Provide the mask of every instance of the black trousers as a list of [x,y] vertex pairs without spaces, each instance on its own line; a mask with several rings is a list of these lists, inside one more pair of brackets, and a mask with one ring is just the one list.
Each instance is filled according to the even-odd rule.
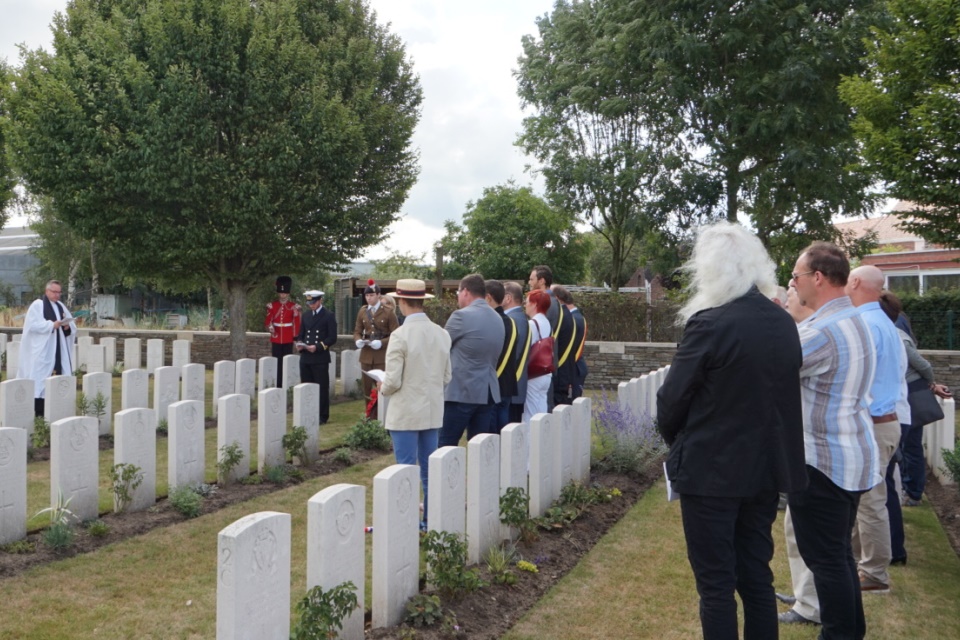
[[707,640],[735,640],[739,639],[735,591],[739,593],[744,607],[744,640],[760,640],[778,637],[777,609],[770,562],[773,556],[774,546],[771,530],[776,517],[779,494],[775,491],[766,491],[752,497],[734,498],[681,495],[681,511],[689,561],[693,570],[700,599],[700,614],[703,638]]
[[810,482],[806,490],[790,493],[788,499],[799,553],[812,572],[819,601],[822,626],[821,637],[825,640],[862,640],[866,630],[857,564],[852,551],[851,537],[862,492],[844,490],[818,470],[808,465],[807,470]]
[[293,343],[282,344],[276,343],[271,343],[271,355],[277,360],[277,387],[283,389],[283,357],[293,353]]
[[319,384],[319,420],[320,424],[325,424],[329,419],[329,364],[325,363],[321,364],[305,363],[301,360],[300,365],[300,371],[301,383],[313,382]]

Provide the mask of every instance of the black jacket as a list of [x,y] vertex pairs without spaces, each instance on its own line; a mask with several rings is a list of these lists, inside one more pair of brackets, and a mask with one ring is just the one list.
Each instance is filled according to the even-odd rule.
[[305,364],[329,364],[330,360],[329,347],[337,342],[337,326],[335,315],[322,306],[316,316],[309,308],[303,313],[300,332],[297,338],[297,342],[302,342],[307,345],[318,345],[317,349],[313,354],[306,350],[299,351],[300,361]]
[[804,489],[806,482],[799,372],[802,362],[802,350],[796,325],[790,316],[754,288],[730,303],[696,313],[688,322],[668,375],[657,395],[657,428],[671,447],[667,465],[668,474],[677,493],[719,497],[749,497],[768,490],[787,492]]

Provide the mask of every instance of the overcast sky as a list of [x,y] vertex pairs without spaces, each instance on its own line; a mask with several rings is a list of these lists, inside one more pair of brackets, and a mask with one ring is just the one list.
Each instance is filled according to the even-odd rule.
[[[551,11],[554,0],[485,0],[478,3],[452,0],[368,0],[382,22],[392,23],[392,31],[404,39],[425,93],[421,119],[412,141],[420,154],[420,176],[402,210],[402,219],[393,225],[389,241],[368,251],[368,258],[381,258],[391,250],[431,254],[432,244],[442,236],[442,225],[445,219],[460,220],[468,201],[478,199],[484,188],[515,179],[520,185],[532,183],[532,177],[523,171],[526,164],[533,162],[512,145],[520,129],[522,115],[512,71],[521,52],[520,40],[523,35],[536,33],[535,18]],[[66,0],[0,0],[0,56],[15,65],[18,60],[17,44],[24,43],[30,48],[51,48],[50,26],[54,13],[66,8]]]

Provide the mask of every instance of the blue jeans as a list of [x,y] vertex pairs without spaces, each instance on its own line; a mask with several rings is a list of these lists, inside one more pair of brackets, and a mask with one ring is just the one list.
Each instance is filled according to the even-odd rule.
[[478,434],[489,433],[492,421],[495,404],[480,404],[446,401],[444,405],[443,421],[439,438],[439,446],[458,446],[465,429],[467,432],[468,441]]
[[494,405],[491,420],[490,433],[499,434],[506,425],[510,423],[510,410],[512,397],[508,396],[504,396],[500,402]]
[[431,454],[437,450],[439,429],[428,429],[417,431],[393,430],[389,432],[392,438],[396,462],[402,464],[419,465],[424,501],[423,522],[427,522],[428,508],[428,461]]

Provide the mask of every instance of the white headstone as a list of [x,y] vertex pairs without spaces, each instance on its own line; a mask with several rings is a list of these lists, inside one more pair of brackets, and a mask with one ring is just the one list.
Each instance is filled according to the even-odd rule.
[[592,435],[592,401],[590,397],[584,396],[574,400],[575,418],[574,427],[576,443],[574,467],[578,472],[578,480],[583,484],[588,483],[590,479]]
[[99,344],[104,348],[104,363],[105,371],[112,373],[116,365],[116,337],[100,337]]
[[105,363],[105,348],[101,345],[90,344],[87,348],[86,373],[97,373],[107,371]]
[[326,591],[348,581],[355,585],[359,608],[344,621],[338,637],[344,640],[362,640],[364,636],[365,548],[365,487],[360,485],[336,484],[317,492],[308,502],[307,541],[307,590],[320,585]]
[[149,408],[149,381],[147,372],[142,369],[127,369],[122,373],[121,380],[121,409],[124,410],[134,408]]
[[124,341],[124,371],[134,369],[140,369],[142,365],[142,351],[141,340],[138,338],[126,338]]
[[277,377],[277,359],[271,356],[259,358],[258,385],[258,392],[270,388],[276,387]]
[[361,389],[361,378],[362,374],[359,362],[360,350],[349,349],[351,350],[345,350],[340,353],[341,361],[341,385],[343,395],[348,396],[352,394],[362,394]]
[[[88,415],[98,417],[99,435],[109,435],[112,430],[113,407],[112,402],[112,377],[110,373],[104,372],[95,372],[84,375],[82,381],[82,390],[88,404]],[[99,395],[103,401],[102,412],[99,416],[95,415],[97,408],[97,399]]]
[[45,381],[45,394],[44,417],[47,422],[51,423],[64,418],[76,416],[76,401],[77,397],[76,380],[75,376],[50,376]]
[[258,437],[258,473],[264,474],[266,467],[281,465],[285,462],[285,454],[282,444],[282,439],[286,431],[286,393],[277,387],[259,392],[258,401],[258,425],[257,429]]
[[569,405],[557,405],[553,410],[554,421],[553,419],[555,437],[553,443],[554,477],[559,478],[559,482],[554,485],[554,500],[559,499],[562,488],[571,483],[574,479],[573,464],[574,433],[573,426],[573,408]]
[[11,379],[0,383],[0,427],[19,428],[26,430],[28,437],[33,435],[35,410],[34,403],[34,381],[30,379]]
[[180,368],[171,366],[160,366],[154,372],[154,408],[157,412],[157,417],[158,421],[168,419],[168,408],[170,404],[179,401],[180,381]]
[[283,372],[282,381],[284,390],[289,387],[295,386],[301,382],[300,377],[299,362],[300,356],[297,354],[291,354],[283,357],[282,362]]
[[22,339],[22,334],[17,333],[12,336],[11,342],[18,342]]
[[302,383],[294,386],[293,399],[293,420],[292,425],[304,427],[307,433],[306,451],[309,459],[307,462],[312,464],[318,457],[319,449],[319,385],[315,383]]
[[226,395],[235,393],[236,385],[236,366],[234,361],[223,360],[214,363],[214,375],[212,395],[213,415],[217,418],[219,407],[219,399]]
[[219,532],[218,541],[216,640],[288,640],[290,633],[290,605],[291,517],[288,513],[260,512],[243,517]]
[[[523,423],[513,423],[506,425],[500,432],[500,496],[505,495],[508,488],[514,487],[522,489],[529,498],[527,484],[527,474],[529,451],[529,426]],[[501,532],[502,539],[513,539],[516,533],[508,525],[502,525]]]
[[392,465],[376,474],[373,480],[373,528],[372,601],[372,628],[396,626],[403,619],[406,602],[419,591],[419,502],[420,488],[419,467],[415,465]]
[[27,433],[25,429],[0,427],[0,546],[26,537],[27,486],[26,478]]
[[199,401],[204,408],[205,406],[205,368],[203,364],[196,363],[193,363],[182,366],[181,370],[181,399],[187,400]]
[[430,482],[428,497],[428,528],[432,531],[446,531],[462,537],[466,531],[466,450],[458,446],[448,446],[439,448],[430,455],[428,466]]
[[68,508],[80,521],[98,518],[98,476],[99,455],[98,426],[96,420],[90,417],[71,417],[59,420],[51,424],[50,470],[50,497],[51,507],[56,507],[61,497],[63,502],[69,501]]
[[646,389],[647,396],[646,399],[646,413],[651,419],[655,419],[657,414],[656,401],[657,392],[659,388],[660,381],[657,373],[655,372],[648,375],[648,383]]
[[236,361],[235,383],[235,393],[242,393],[254,398],[256,393],[256,361],[248,358],[244,358]]
[[556,435],[551,427],[552,414],[537,414],[530,419],[530,472],[529,477],[530,517],[535,518],[542,516],[549,508],[553,498],[554,484],[552,446],[552,438]]
[[77,349],[77,359],[75,360],[77,372],[89,372],[89,347],[94,344],[94,338],[90,336],[80,336],[76,338],[75,344]]
[[191,340],[178,339],[173,341],[172,346],[172,365],[175,367],[181,368],[191,362]]
[[146,369],[149,375],[154,375],[156,369],[165,365],[164,348],[164,339],[147,339],[147,362]]
[[336,371],[337,353],[331,350],[329,353],[330,358],[330,362],[328,366],[329,393],[328,397],[333,399],[336,395]]
[[[138,487],[130,490],[130,503],[125,507],[127,511],[141,511],[152,507],[156,501],[156,463],[157,417],[156,412],[150,409],[135,408],[119,411],[115,417],[114,465],[133,465],[139,468],[142,475],[142,481]],[[114,510],[119,507],[115,498]]]
[[[7,356],[6,363],[6,367],[7,379],[11,380],[17,377],[17,372],[19,364],[20,343],[17,339],[8,343],[6,351]],[[19,337],[19,334],[15,336],[15,338]]]
[[489,548],[499,543],[501,532],[501,524],[499,519],[500,435],[486,433],[475,436],[467,444],[467,508],[466,525],[468,549],[468,563],[477,564]]
[[205,440],[203,403],[195,400],[185,400],[171,404],[168,408],[168,485],[170,491],[179,486],[197,487],[205,481]]
[[630,397],[630,387],[629,382],[621,382],[618,384],[617,395],[618,405],[621,410],[628,410],[633,411],[633,406]]
[[9,340],[9,336],[5,333],[0,333],[0,354],[5,353]]
[[223,447],[237,443],[243,455],[241,462],[231,472],[228,478],[220,478],[221,482],[229,483],[249,475],[250,455],[250,397],[243,394],[229,394],[218,399],[217,456],[218,463],[223,459]]

